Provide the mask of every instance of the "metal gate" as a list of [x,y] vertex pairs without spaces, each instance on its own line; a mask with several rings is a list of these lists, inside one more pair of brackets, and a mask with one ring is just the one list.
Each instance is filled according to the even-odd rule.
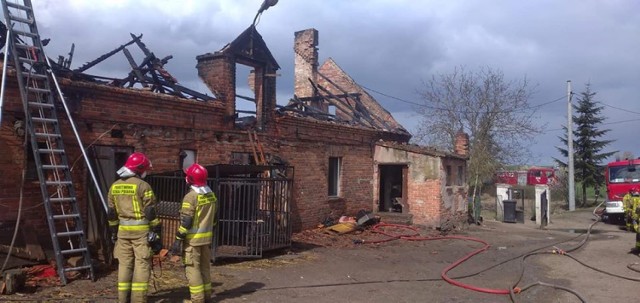
[[[286,171],[281,169],[268,166],[247,166],[229,165],[221,166],[217,165],[208,169],[210,173],[215,172],[216,177],[208,179],[208,183],[218,198],[217,226],[213,246],[214,257],[260,258],[265,251],[291,246],[290,204],[292,193],[292,168],[287,169],[288,173],[275,173]],[[173,242],[179,222],[179,211],[183,197],[188,189],[182,176],[165,176],[156,175],[145,178],[151,185],[158,199],[158,213],[163,225],[163,246],[170,247]]]

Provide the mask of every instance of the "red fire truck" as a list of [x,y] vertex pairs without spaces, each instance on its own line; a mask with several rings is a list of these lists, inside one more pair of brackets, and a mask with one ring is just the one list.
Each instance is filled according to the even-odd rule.
[[528,169],[527,174],[527,185],[545,185],[552,184],[556,181],[555,170],[550,167],[533,167]]
[[512,171],[501,171],[496,173],[496,183],[499,183],[515,185],[542,185],[553,184],[556,180],[555,170],[550,167],[532,167],[526,170]]
[[627,194],[632,187],[636,186],[640,187],[640,158],[636,159],[617,161],[611,162],[607,164],[604,172],[607,194],[605,205],[605,219],[610,221],[615,220],[623,220],[624,216],[624,211],[622,201],[623,197]]

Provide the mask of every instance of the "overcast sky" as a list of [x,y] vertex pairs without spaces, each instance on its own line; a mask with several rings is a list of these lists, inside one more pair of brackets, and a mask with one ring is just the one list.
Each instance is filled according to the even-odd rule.
[[[525,77],[536,86],[530,105],[549,103],[540,112],[540,125],[546,125],[546,132],[538,136],[530,148],[533,155],[527,165],[552,165],[552,157],[561,157],[554,147],[561,144],[558,138],[567,119],[567,79],[572,81],[573,92],[581,93],[588,82],[604,107],[605,127],[611,130],[607,139],[616,140],[606,150],[631,151],[637,158],[640,154],[640,0],[537,0],[523,1],[505,0],[467,1],[375,0],[282,0],[263,13],[257,27],[281,68],[277,82],[278,104],[285,104],[293,93],[293,40],[295,31],[311,28],[319,30],[319,53],[321,62],[331,57],[362,86],[375,90],[369,92],[409,131],[414,132],[420,119],[411,103],[421,103],[417,93],[423,82],[434,75],[450,73],[457,67],[464,66],[466,70],[476,71],[483,67],[501,70],[507,79],[518,81]],[[204,93],[209,91],[197,77],[195,56],[217,51],[236,37],[251,24],[263,0],[170,0],[35,0],[35,12],[41,36],[52,39],[45,52],[52,58],[67,54],[75,42],[75,52],[71,68],[75,68],[129,41],[129,33],[144,34],[142,40],[159,57],[174,55],[165,68],[183,85]],[[128,62],[120,53],[87,73],[121,77],[128,74]]]

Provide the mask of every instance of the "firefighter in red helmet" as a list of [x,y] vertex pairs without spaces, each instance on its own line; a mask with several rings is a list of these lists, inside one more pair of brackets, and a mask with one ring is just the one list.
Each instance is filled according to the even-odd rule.
[[113,183],[108,194],[108,218],[112,239],[115,244],[114,257],[118,259],[119,266],[118,271],[118,302],[122,303],[129,302],[147,302],[148,283],[150,278],[152,253],[161,250],[160,222],[155,213],[156,198],[150,185],[142,179],[152,167],[151,163],[144,153],[136,152],[129,156],[124,166],[117,171],[120,178]]
[[180,212],[180,225],[176,234],[176,239],[170,252],[175,255],[181,255],[189,287],[191,302],[198,303],[207,303],[212,302],[211,269],[211,247],[214,229],[216,223],[217,199],[215,195],[207,184],[208,171],[196,162],[185,171],[185,181],[190,187],[190,191],[185,195]]

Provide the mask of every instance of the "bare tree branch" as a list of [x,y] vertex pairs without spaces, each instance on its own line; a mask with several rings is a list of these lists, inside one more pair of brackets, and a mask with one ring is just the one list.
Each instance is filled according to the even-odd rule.
[[449,150],[453,149],[456,133],[462,130],[470,135],[470,148],[469,171],[483,180],[490,178],[498,168],[506,164],[523,163],[530,155],[528,147],[534,136],[542,132],[542,127],[536,124],[536,109],[528,105],[533,92],[526,77],[519,81],[507,81],[501,71],[483,67],[477,72],[470,72],[459,66],[452,73],[436,75],[423,84],[423,88],[417,91],[424,102],[423,106],[416,107],[416,111],[423,116],[415,138],[424,143]]

